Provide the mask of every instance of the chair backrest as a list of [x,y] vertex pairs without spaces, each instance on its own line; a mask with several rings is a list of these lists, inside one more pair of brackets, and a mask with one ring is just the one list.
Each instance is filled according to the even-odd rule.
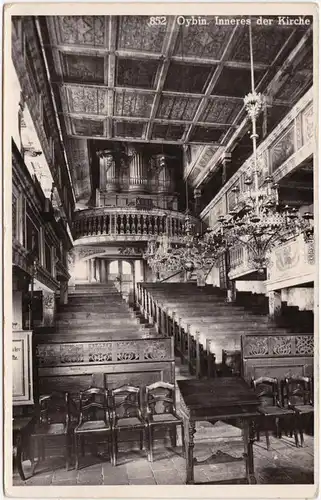
[[160,381],[150,385],[146,387],[146,391],[147,413],[152,415],[157,414],[172,413],[176,411],[175,398],[175,386],[172,384]]
[[103,420],[107,423],[110,418],[108,404],[108,392],[106,389],[93,387],[80,392],[80,422],[87,421]]
[[140,417],[142,416],[141,395],[141,389],[138,387],[129,385],[125,385],[111,391],[112,402],[113,416],[113,421],[121,418]]
[[42,395],[39,397],[39,401],[37,410],[38,414],[38,423],[42,425],[49,425],[53,423],[68,423],[69,419],[69,392],[54,392],[47,395]]
[[311,377],[298,376],[296,377],[290,377],[285,379],[283,385],[284,398],[288,404],[295,405],[307,405],[312,402],[311,383]]
[[260,377],[256,379],[252,378],[251,380],[251,384],[256,393],[260,400],[262,405],[269,405],[276,406],[279,402],[279,390],[278,381],[276,378],[268,377]]

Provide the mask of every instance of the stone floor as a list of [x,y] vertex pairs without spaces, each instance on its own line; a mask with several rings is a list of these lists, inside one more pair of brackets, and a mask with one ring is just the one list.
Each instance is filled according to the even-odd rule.
[[[64,459],[59,457],[49,459],[39,464],[33,477],[30,476],[30,461],[24,462],[24,468],[27,480],[23,482],[15,470],[12,485],[126,485],[130,484],[139,485],[148,485],[152,484],[165,485],[174,485],[185,484],[185,460],[182,456],[181,446],[174,449],[165,447],[163,441],[158,441],[155,446],[153,463],[148,462],[144,451],[137,449],[120,448],[117,467],[112,467],[107,456],[105,460],[92,455],[87,455],[81,459],[79,471],[73,469],[67,472],[64,467]],[[313,484],[313,437],[306,435],[303,447],[296,448],[294,438],[286,437],[279,439],[271,436],[271,446],[268,452],[264,435],[260,441],[254,443],[254,462],[255,472],[258,484]],[[206,422],[198,422],[196,429],[194,455],[198,461],[204,461],[220,449],[221,455],[225,454],[235,458],[242,456],[243,448],[240,429],[218,421],[214,426]],[[244,461],[235,461],[230,463],[214,464],[204,464],[195,466],[195,482],[199,483],[203,482],[227,480],[245,476]],[[176,378],[188,378],[187,370],[177,364]],[[179,434],[177,443],[181,445],[181,439]]]

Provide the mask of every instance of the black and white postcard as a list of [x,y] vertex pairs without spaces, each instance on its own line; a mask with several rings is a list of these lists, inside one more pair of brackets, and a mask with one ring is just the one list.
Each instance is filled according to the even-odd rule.
[[9,497],[46,498],[316,498],[319,480],[318,445],[318,170],[318,9],[314,3],[129,3],[11,3],[4,7],[4,325],[4,491]]

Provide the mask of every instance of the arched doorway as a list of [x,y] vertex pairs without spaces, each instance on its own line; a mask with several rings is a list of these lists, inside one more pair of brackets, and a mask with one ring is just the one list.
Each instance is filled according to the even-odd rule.
[[134,267],[134,263],[132,262],[120,259],[109,261],[108,272],[108,282],[112,281],[115,285],[118,290],[126,297],[130,298],[134,288],[134,284],[135,278],[134,274],[135,272]]

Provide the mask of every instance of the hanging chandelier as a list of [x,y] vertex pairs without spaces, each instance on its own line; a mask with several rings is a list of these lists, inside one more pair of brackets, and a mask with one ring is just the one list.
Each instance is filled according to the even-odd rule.
[[[261,94],[256,92],[254,84],[254,73],[252,35],[251,23],[249,29],[251,76],[251,92],[244,99],[244,106],[252,124],[251,136],[253,151],[251,168],[244,181],[245,188],[242,193],[237,186],[231,189],[235,196],[235,206],[227,215],[219,217],[220,229],[216,236],[221,242],[221,247],[224,251],[240,243],[243,247],[247,247],[249,262],[258,272],[263,272],[268,263],[268,254],[276,244],[281,243],[293,236],[303,233],[305,242],[311,242],[313,238],[313,214],[309,212],[300,215],[297,209],[287,206],[283,207],[279,204],[278,191],[278,185],[273,181],[273,177],[269,175],[259,185],[259,175],[263,169],[257,157],[257,141],[258,137],[256,127],[258,117],[264,106],[264,98]],[[216,232],[209,230],[210,239],[214,237]]]
[[185,272],[185,278],[189,280],[193,272],[196,276],[200,280],[205,277],[211,269],[215,262],[221,249],[221,237],[207,233],[202,236],[194,231],[195,229],[191,222],[191,218],[187,209],[185,219],[185,234],[181,239],[179,243],[172,244],[167,234],[163,235],[149,242],[144,257],[158,279],[165,279],[169,274],[174,273]]

